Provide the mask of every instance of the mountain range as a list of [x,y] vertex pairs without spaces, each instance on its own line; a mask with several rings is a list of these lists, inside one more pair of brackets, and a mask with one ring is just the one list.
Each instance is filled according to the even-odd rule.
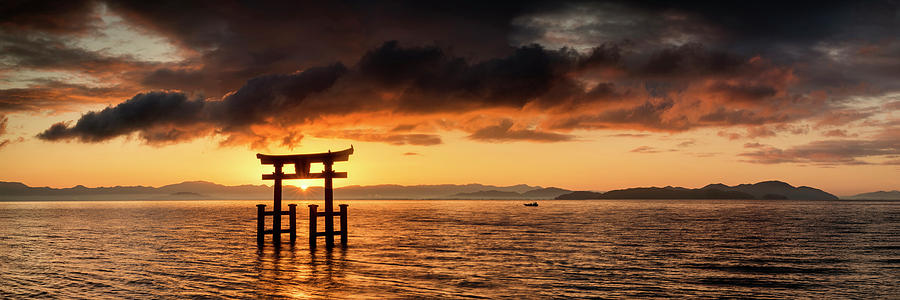
[[[189,181],[159,187],[137,186],[122,186],[89,188],[80,185],[70,188],[30,187],[20,182],[0,182],[0,201],[82,200],[173,200],[211,199],[234,200],[243,199],[252,200],[273,198],[273,188],[265,185],[249,185],[227,186],[205,181]],[[381,185],[361,186],[357,185],[335,188],[334,199],[550,199],[572,191],[563,189],[524,185],[499,186],[476,184],[457,185],[451,184],[441,185]],[[324,195],[324,187],[311,187],[304,189],[284,184],[282,194],[284,200],[322,199]]]
[[580,200],[585,199],[759,199],[814,200],[838,200],[838,197],[818,189],[804,186],[796,187],[781,181],[764,181],[753,184],[742,184],[734,186],[729,186],[722,184],[712,184],[696,189],[669,186],[665,187],[633,188],[609,191],[604,193],[581,191],[560,195],[556,199]]
[[842,199],[859,200],[900,200],[900,191],[895,190],[891,191],[880,191],[867,193],[863,193],[851,196],[841,197]]
[[[413,185],[409,186],[391,184],[363,186],[357,185],[335,188],[334,199],[519,199],[530,200],[553,199],[783,199],[806,200],[835,200],[839,198],[819,189],[804,186],[796,187],[780,181],[765,181],[760,183],[730,186],[722,184],[712,184],[696,189],[669,186],[665,187],[634,188],[613,190],[604,193],[591,191],[572,191],[560,188],[533,186],[523,184],[507,186],[472,184]],[[159,187],[139,186],[123,186],[90,188],[79,185],[69,188],[31,187],[19,182],[0,182],[0,201],[86,200],[192,200],[196,199],[249,200],[259,200],[272,199],[273,188],[265,185],[245,185],[229,186],[203,181],[188,181]],[[283,200],[323,199],[323,187],[310,187],[306,190],[286,184],[283,188]],[[867,200],[900,200],[900,191],[880,191],[844,197],[840,199]]]

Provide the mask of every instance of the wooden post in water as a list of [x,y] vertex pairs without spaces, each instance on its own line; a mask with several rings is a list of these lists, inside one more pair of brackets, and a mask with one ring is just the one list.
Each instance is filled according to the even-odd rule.
[[259,246],[262,246],[264,244],[265,228],[265,206],[267,205],[261,204],[257,204],[257,241]]
[[283,174],[282,170],[283,164],[281,163],[274,163],[275,170],[274,175],[274,196],[273,219],[273,242],[276,246],[280,244],[281,240],[281,211],[282,189],[282,180]]
[[332,167],[333,161],[327,160],[323,162],[324,166],[325,184],[325,231],[326,247],[330,248],[334,246],[334,233],[333,210],[333,185],[332,180],[333,172]]
[[289,204],[289,217],[290,221],[289,224],[290,236],[290,240],[291,244],[294,244],[296,240],[296,208],[297,204]]
[[347,220],[348,214],[348,204],[339,204],[340,209],[341,237],[341,242],[342,246],[346,246],[348,237],[348,224]]
[[309,241],[310,249],[316,248],[317,230],[317,205],[312,204],[308,205],[309,209]]
[[[289,232],[292,244],[296,239],[296,204],[289,204],[289,212],[281,211],[282,189],[282,179],[324,179],[325,191],[324,212],[317,212],[317,205],[309,205],[310,211],[310,237],[310,247],[314,249],[317,236],[326,236],[326,246],[330,248],[334,246],[334,236],[340,234],[342,244],[347,244],[347,204],[341,204],[340,213],[335,213],[333,205],[333,178],[347,178],[347,172],[334,172],[333,167],[334,162],[348,161],[355,149],[351,148],[336,152],[319,153],[315,154],[275,155],[256,154],[258,158],[263,165],[272,164],[276,170],[271,174],[262,174],[262,180],[274,180],[273,211],[269,212],[264,211],[264,205],[258,209],[258,242],[262,245],[265,234],[273,234],[273,243],[279,245],[281,241],[280,236],[282,232],[281,223],[281,216],[286,214],[290,216]],[[310,163],[321,163],[325,166],[322,173],[310,173]],[[264,215],[273,215],[273,230],[265,230]],[[317,232],[317,219],[320,215],[325,217],[325,232]],[[295,168],[295,174],[284,174],[283,169],[285,164],[293,164]],[[341,231],[334,231],[334,216],[341,216]]]

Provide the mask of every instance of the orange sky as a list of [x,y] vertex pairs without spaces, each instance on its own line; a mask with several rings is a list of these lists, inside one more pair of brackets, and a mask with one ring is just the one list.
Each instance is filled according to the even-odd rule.
[[[526,184],[584,190],[603,190],[642,186],[666,186],[698,187],[711,183],[739,184],[770,180],[782,180],[794,185],[814,186],[839,195],[847,195],[870,191],[897,188],[896,166],[872,165],[830,167],[788,164],[756,164],[744,162],[733,154],[745,151],[743,140],[732,141],[718,136],[716,130],[699,130],[694,132],[677,134],[653,134],[643,137],[621,137],[606,133],[584,132],[578,141],[554,143],[511,142],[507,143],[485,143],[468,140],[461,132],[443,132],[444,144],[431,146],[401,146],[350,140],[307,138],[301,147],[293,149],[273,147],[267,152],[276,154],[315,152],[344,149],[352,144],[356,150],[349,163],[337,163],[336,170],[349,170],[350,178],[335,180],[336,187],[346,185],[476,183],[499,185]],[[132,139],[121,138],[97,144],[67,143],[50,143],[33,139],[11,145],[0,153],[1,180],[23,182],[32,186],[68,187],[80,184],[87,186],[144,185],[157,186],[191,180],[206,180],[228,185],[249,184],[272,184],[260,179],[261,174],[271,172],[271,166],[261,166],[255,156],[257,151],[243,147],[222,147],[213,139],[200,139],[187,143],[163,146],[148,146]],[[642,147],[651,147],[660,152],[650,153],[631,152]],[[304,182],[310,185],[321,185],[321,181]],[[291,181],[287,184],[301,185],[303,181]],[[46,118],[34,117],[34,122],[39,123]],[[694,141],[691,146],[683,146],[684,141]],[[13,129],[28,132],[28,128]]]

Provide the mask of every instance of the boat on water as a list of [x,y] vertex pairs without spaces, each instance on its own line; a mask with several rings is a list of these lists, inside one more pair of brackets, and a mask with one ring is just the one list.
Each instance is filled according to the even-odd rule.
[[530,203],[525,203],[524,206],[536,206],[534,207],[538,206],[538,203],[537,202],[534,202]]

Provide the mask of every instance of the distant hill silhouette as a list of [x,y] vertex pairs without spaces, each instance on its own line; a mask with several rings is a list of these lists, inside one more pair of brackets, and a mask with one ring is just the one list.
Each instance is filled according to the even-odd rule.
[[450,198],[482,198],[486,199],[509,198],[516,198],[521,197],[522,194],[514,192],[503,191],[493,190],[484,191],[465,193],[458,193],[450,196]]
[[[205,181],[189,181],[159,187],[135,186],[123,186],[88,188],[80,185],[70,188],[31,187],[17,182],[0,182],[0,200],[10,201],[15,200],[35,201],[48,200],[132,200],[221,199],[225,200],[232,199],[271,199],[273,195],[273,188],[265,185],[249,185],[227,186]],[[478,193],[486,191],[493,191],[516,198],[527,199],[550,199],[571,191],[555,188],[544,188],[522,184],[502,187],[489,185],[475,184],[457,185],[446,184],[442,185],[416,185],[412,186],[392,185],[353,186],[336,188],[334,195],[336,199],[483,199],[491,198]],[[309,187],[306,191],[286,184],[283,188],[283,196],[285,200],[322,199],[324,189],[320,187]],[[465,196],[468,192],[472,196]]]
[[227,186],[205,181],[188,181],[180,183],[167,185],[157,188],[158,191],[164,193],[169,193],[190,192],[200,194],[252,194],[272,192],[272,188],[265,185],[249,185]]
[[803,186],[795,187],[787,183],[779,181],[765,181],[753,184],[742,184],[735,186],[729,186],[721,184],[710,184],[701,189],[717,189],[723,191],[737,191],[747,193],[752,195],[757,199],[779,199],[802,200],[839,200],[837,196],[831,194],[815,188]]
[[743,184],[735,186],[729,186],[722,184],[711,184],[699,189],[690,189],[670,186],[662,188],[655,187],[645,188],[634,188],[609,191],[605,193],[588,192],[582,191],[561,195],[555,199],[577,200],[586,199],[767,199],[812,200],[838,200],[836,196],[815,188],[805,187],[794,187],[786,183],[778,181],[767,181],[754,184]]
[[144,186],[123,186],[88,188],[81,185],[69,188],[30,187],[24,184],[16,182],[0,182],[0,200],[144,200],[209,199],[233,199],[262,198],[266,194],[271,198],[272,188],[264,185],[252,185],[226,186],[204,181],[191,181],[163,186],[157,188]]
[[175,192],[177,193],[172,193],[171,196],[176,197],[183,197],[202,198],[209,198],[208,196],[193,192]]
[[570,190],[561,189],[559,188],[552,187],[548,188],[541,188],[535,189],[521,193],[510,191],[489,190],[483,191],[464,193],[458,193],[447,198],[456,199],[553,199],[558,196],[571,192]]
[[[504,187],[478,184],[455,185],[451,184],[402,186],[396,185],[351,186],[336,188],[334,194],[336,199],[557,199],[788,199],[811,200],[833,200],[838,198],[821,190],[809,187],[794,187],[781,181],[766,181],[761,183],[730,186],[719,184],[711,184],[699,189],[689,189],[677,187],[649,188],[638,188],[615,190],[604,193],[578,191],[574,192],[554,187],[546,188],[521,184]],[[272,198],[273,189],[265,185],[249,185],[227,186],[205,181],[189,181],[159,187],[137,186],[123,186],[88,188],[80,185],[69,188],[32,187],[16,182],[0,182],[0,200],[5,201],[23,200],[28,201],[55,200],[123,200],[228,199],[267,200]],[[287,200],[320,200],[323,196],[323,187],[311,187],[305,190],[287,184],[283,189],[283,197]],[[859,199],[898,199],[886,197],[900,193],[893,191],[866,194]]]
[[[538,186],[529,186],[523,184],[503,187],[490,185],[474,184],[457,185],[453,184],[429,185],[416,185],[406,186],[400,185],[387,184],[383,185],[359,186],[357,185],[344,187],[335,189],[334,196],[340,199],[445,199],[459,193],[472,193],[492,190],[506,192],[522,193],[541,188]],[[306,193],[320,193],[316,197],[321,198],[321,188],[310,188]]]
[[554,199],[561,200],[578,200],[599,199],[604,199],[603,197],[604,193],[600,192],[582,191],[574,191],[574,192],[558,196]]
[[530,199],[535,198],[541,198],[552,199],[558,196],[569,193],[573,191],[554,187],[548,187],[550,188],[536,189],[522,193],[522,197]]
[[577,200],[580,199],[755,199],[752,195],[746,193],[735,191],[724,191],[713,189],[689,189],[677,187],[666,187],[662,188],[654,187],[648,188],[634,188],[609,191],[605,193],[585,192],[572,193],[559,196],[555,199]]
[[880,191],[867,193],[863,193],[851,196],[841,197],[842,199],[859,200],[900,200],[900,191],[895,190],[891,191]]

